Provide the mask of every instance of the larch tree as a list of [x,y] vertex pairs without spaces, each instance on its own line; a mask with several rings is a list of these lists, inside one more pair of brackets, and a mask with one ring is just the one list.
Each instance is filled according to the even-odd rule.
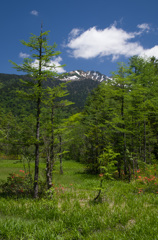
[[56,67],[52,60],[54,58],[60,54],[60,52],[56,51],[55,52],[56,44],[51,45],[53,46],[48,45],[48,35],[49,31],[42,32],[42,24],[41,29],[39,36],[32,34],[27,43],[23,39],[21,42],[22,44],[30,49],[32,53],[30,58],[25,58],[22,65],[19,65],[14,62],[10,61],[13,65],[13,67],[18,71],[22,71],[26,73],[31,77],[23,83],[27,86],[26,91],[19,91],[20,95],[25,98],[36,102],[36,121],[35,138],[34,142],[35,148],[35,160],[34,183],[34,198],[38,197],[39,186],[38,182],[39,176],[39,165],[40,143],[40,124],[41,120],[40,120],[42,101],[44,95],[46,91],[43,84],[48,78],[52,78],[58,75]]
[[[68,95],[66,88],[67,83],[60,83],[62,84],[58,85],[53,88],[47,87],[46,91],[47,95],[43,101],[45,108],[45,115],[47,116],[44,120],[47,126],[44,126],[43,132],[44,130],[47,134],[43,135],[44,143],[44,148],[46,152],[47,157],[46,170],[47,188],[49,189],[52,185],[52,173],[55,162],[55,145],[57,132],[61,132],[60,125],[61,118],[60,120],[55,118],[56,113],[57,109],[61,109],[72,104],[73,103],[63,98],[67,95]],[[61,137],[60,133],[59,136]],[[60,142],[59,145],[61,144]]]

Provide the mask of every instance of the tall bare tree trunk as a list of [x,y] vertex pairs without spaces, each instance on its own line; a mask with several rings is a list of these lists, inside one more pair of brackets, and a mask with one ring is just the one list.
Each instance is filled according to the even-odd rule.
[[54,123],[54,106],[52,106],[51,121],[52,130],[51,131],[51,137],[50,152],[50,156],[51,157],[47,158],[47,170],[46,168],[47,173],[46,173],[48,177],[47,180],[47,185],[48,189],[51,188],[52,184],[52,175],[54,163],[54,125],[53,127]]
[[40,78],[42,74],[42,24],[41,27],[41,34],[39,40],[39,47],[40,45],[39,54],[39,78],[37,79],[38,83],[38,88],[39,92],[38,92],[37,107],[36,127],[36,136],[35,153],[35,165],[34,182],[34,198],[37,198],[38,196],[38,191],[39,191],[38,187],[39,169],[39,149],[40,143],[39,145],[40,137],[40,121],[41,103],[41,78]]
[[144,161],[146,164],[146,121],[144,116]]
[[59,152],[60,154],[60,174],[63,174],[62,159],[62,140],[61,136],[59,136],[60,146]]
[[37,198],[38,196],[38,185],[39,169],[39,148],[40,132],[40,98],[38,99],[37,108],[37,116],[36,131],[36,137],[35,152],[35,166],[34,181],[34,198]]

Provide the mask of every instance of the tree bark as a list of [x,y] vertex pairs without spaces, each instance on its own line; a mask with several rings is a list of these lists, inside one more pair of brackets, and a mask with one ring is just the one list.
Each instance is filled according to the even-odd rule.
[[59,150],[60,156],[60,174],[63,174],[62,159],[62,141],[61,136],[59,136],[60,146]]
[[35,166],[34,181],[34,198],[37,198],[38,196],[38,184],[39,168],[39,147],[40,131],[40,101],[41,103],[40,98],[38,98],[37,105],[37,116],[36,131],[36,137],[35,152]]
[[144,119],[144,161],[146,164],[146,125],[145,116]]
[[38,191],[39,191],[38,187],[39,169],[39,150],[40,132],[40,120],[41,102],[41,80],[40,78],[42,74],[42,24],[41,27],[41,34],[39,40],[39,47],[40,45],[39,54],[39,73],[38,86],[39,94],[38,92],[37,107],[36,128],[36,136],[35,153],[35,167],[34,184],[34,198],[37,198],[38,196]]

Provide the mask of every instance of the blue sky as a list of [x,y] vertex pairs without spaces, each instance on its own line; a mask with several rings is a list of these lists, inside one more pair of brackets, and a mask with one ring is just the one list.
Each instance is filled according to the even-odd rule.
[[68,72],[74,70],[82,70],[87,71],[91,70],[98,71],[103,74],[110,76],[111,72],[117,70],[117,63],[122,61],[128,63],[129,58],[134,55],[145,56],[149,57],[153,55],[158,58],[158,19],[157,14],[158,4],[158,0],[143,1],[145,0],[109,0],[59,0],[54,1],[52,0],[29,0],[25,1],[17,0],[2,0],[0,11],[0,23],[1,29],[0,44],[1,48],[0,67],[0,73],[8,73],[19,74],[12,67],[8,60],[12,60],[18,64],[22,63],[24,57],[30,55],[29,49],[21,44],[20,40],[28,41],[31,33],[39,35],[41,22],[43,22],[43,31],[50,30],[49,39],[49,44],[53,44],[54,42],[58,45],[56,49],[62,52],[59,58],[52,60],[57,64],[66,64],[65,68],[59,71]]

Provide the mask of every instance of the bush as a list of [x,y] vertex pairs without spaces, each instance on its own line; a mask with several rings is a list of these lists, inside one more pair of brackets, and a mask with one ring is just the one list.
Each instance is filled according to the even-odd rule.
[[7,181],[5,183],[1,184],[2,191],[4,194],[11,195],[32,195],[33,191],[33,184],[32,177],[30,173],[25,173],[22,169],[21,171],[20,169],[19,174],[11,173],[7,179]]
[[146,166],[146,168],[140,169],[137,170],[134,175],[135,183],[136,187],[138,191],[138,193],[148,192],[151,193],[157,193],[158,195],[158,177],[157,172],[156,165],[152,165],[150,166]]

